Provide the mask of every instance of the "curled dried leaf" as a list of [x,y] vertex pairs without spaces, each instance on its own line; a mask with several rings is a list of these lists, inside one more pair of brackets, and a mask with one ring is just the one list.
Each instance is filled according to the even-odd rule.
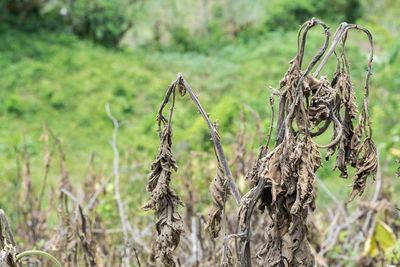
[[178,85],[178,90],[181,96],[184,96],[186,93],[186,88],[181,84]]
[[361,158],[357,161],[356,172],[353,179],[353,190],[350,197],[350,201],[354,199],[354,197],[358,194],[361,196],[366,186],[366,181],[369,175],[376,175],[378,165],[378,161],[376,147],[372,139],[368,138],[364,141],[362,148],[362,154]]
[[144,210],[154,209],[157,219],[156,226],[157,234],[154,241],[153,247],[155,255],[165,266],[175,266],[175,263],[173,259],[173,252],[178,245],[180,240],[180,236],[183,231],[183,221],[178,211],[178,206],[184,204],[179,197],[170,186],[171,176],[171,169],[176,171],[178,167],[171,151],[172,141],[172,130],[169,124],[165,125],[161,135],[161,142],[159,150],[159,154],[156,159],[152,164],[151,169],[152,170],[148,178],[148,184],[147,189],[151,194],[151,198],[143,207]]
[[249,209],[251,200],[253,199],[256,189],[256,187],[253,187],[243,196],[241,202],[238,213],[238,220],[241,230],[241,231],[245,231],[247,227],[246,223],[246,219],[247,213]]
[[208,217],[207,221],[206,228],[209,231],[212,238],[217,238],[221,229],[221,224],[220,226],[222,216],[224,209],[226,200],[229,193],[228,183],[225,177],[222,166],[221,167],[219,163],[217,167],[217,172],[215,176],[210,185],[210,194],[213,202],[211,207],[208,213]]
[[246,175],[245,180],[249,183],[250,187],[251,188],[255,187],[258,183],[259,179],[259,173],[261,173],[262,163],[262,158],[264,158],[268,152],[268,148],[264,147],[266,146],[261,146],[258,154],[256,160],[255,160],[251,169]]
[[329,106],[332,104],[336,96],[337,92],[330,84],[326,77],[322,76],[320,80],[320,84],[318,88],[311,98],[310,105],[308,111],[310,121],[317,125],[323,121],[327,120],[329,118],[330,112]]

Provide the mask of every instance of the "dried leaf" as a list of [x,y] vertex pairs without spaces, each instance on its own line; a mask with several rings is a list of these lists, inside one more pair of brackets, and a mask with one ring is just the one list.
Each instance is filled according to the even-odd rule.
[[166,266],[175,266],[175,263],[173,259],[173,252],[179,244],[180,236],[183,231],[183,221],[178,212],[178,205],[182,205],[184,204],[169,185],[171,180],[171,169],[177,170],[177,166],[171,151],[172,139],[172,130],[170,126],[166,124],[161,135],[161,142],[159,150],[159,154],[156,159],[152,164],[151,169],[152,171],[149,176],[147,189],[151,194],[151,199],[143,207],[144,210],[154,209],[157,219],[156,226],[157,234],[153,246],[156,257]]
[[208,213],[208,219],[206,225],[206,229],[209,231],[212,238],[217,238],[219,233],[221,229],[221,224],[220,226],[222,214],[224,210],[226,200],[229,193],[228,183],[225,177],[224,172],[222,167],[219,163],[217,167],[217,172],[215,177],[212,181],[210,185],[210,194],[213,202],[211,207]]
[[354,197],[358,194],[361,196],[364,191],[366,184],[366,180],[371,173],[374,177],[376,174],[378,163],[376,147],[372,139],[368,138],[363,143],[362,153],[362,157],[357,161],[357,167],[356,165],[357,170],[354,176],[353,181],[353,190],[350,197],[350,201],[354,199]]

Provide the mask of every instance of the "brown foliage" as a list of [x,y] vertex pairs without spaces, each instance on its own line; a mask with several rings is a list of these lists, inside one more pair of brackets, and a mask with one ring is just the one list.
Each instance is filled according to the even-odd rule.
[[[216,126],[212,124],[193,91],[180,74],[175,82],[169,87],[158,113],[159,129],[161,141],[160,154],[152,166],[152,172],[149,178],[148,191],[152,192],[152,199],[146,206],[157,210],[156,203],[163,202],[166,196],[171,195],[171,214],[175,214],[177,205],[181,203],[178,196],[169,188],[170,168],[177,169],[170,150],[172,133],[170,126],[175,100],[175,87],[178,86],[179,93],[183,96],[188,91],[208,125],[214,146],[218,164],[217,173],[210,186],[210,193],[213,204],[209,211],[209,216],[206,226],[213,238],[217,238],[221,228],[220,224],[225,208],[225,204],[229,186],[239,206],[238,215],[239,233],[224,237],[223,265],[235,265],[239,260],[242,266],[250,266],[254,260],[261,266],[312,266],[316,262],[307,238],[308,230],[309,212],[315,210],[315,172],[322,166],[320,150],[326,149],[326,160],[337,151],[335,167],[339,169],[343,178],[348,178],[347,166],[351,165],[356,168],[350,200],[358,194],[362,194],[366,185],[367,177],[371,174],[375,175],[377,168],[377,155],[375,146],[372,140],[372,130],[368,114],[369,79],[373,54],[372,35],[364,28],[357,25],[342,23],[335,33],[331,47],[327,52],[330,36],[329,28],[321,21],[313,19],[301,25],[298,35],[298,51],[296,57],[289,62],[289,68],[280,82],[280,91],[274,89],[270,99],[272,114],[271,125],[266,144],[261,144],[262,138],[257,115],[248,108],[255,118],[258,138],[261,145],[259,153],[255,161],[250,156],[246,163],[245,122],[243,109],[241,113],[242,126],[237,134],[237,142],[234,156],[231,162],[235,169],[234,173],[236,177],[243,176],[247,170],[246,179],[251,187],[250,191],[241,198],[238,193],[224,156]],[[351,28],[365,32],[371,44],[371,51],[365,88],[366,92],[362,107],[359,114],[351,81],[348,61],[345,52],[346,35]],[[322,26],[326,38],[323,46],[303,72],[302,65],[308,31],[318,25]],[[264,212],[264,240],[255,255],[250,252],[250,230],[253,211],[257,203],[260,211]],[[331,82],[325,76],[317,77],[328,59],[334,53],[338,62],[334,78]],[[279,97],[279,106],[274,149],[269,152],[269,144],[274,124],[274,95]],[[175,248],[176,243],[160,241],[156,245],[156,256],[161,254],[159,244],[168,244],[161,249],[167,251],[168,259],[164,264],[174,264],[169,248]],[[329,129],[332,124],[331,142],[327,145],[319,145],[312,139],[323,134]],[[178,240],[181,233],[180,228],[171,226],[167,240]],[[173,99],[169,121],[162,115],[162,111],[172,95]],[[236,243],[237,260],[228,244],[230,239],[239,239],[239,247]],[[311,71],[319,60],[322,60],[313,75]],[[341,53],[337,53],[336,48],[341,43]],[[158,236],[161,228],[157,221]],[[165,127],[161,133],[161,123]],[[358,124],[354,121],[358,116]],[[178,215],[174,219],[180,221]]]
[[208,212],[207,229],[210,233],[213,238],[217,238],[221,229],[221,225],[220,225],[223,212],[225,208],[225,204],[227,197],[228,193],[229,193],[227,185],[227,181],[224,177],[224,173],[222,168],[219,163],[217,167],[217,172],[215,176],[210,185],[210,195],[212,199],[212,206]]
[[[157,219],[156,226],[157,234],[153,242],[154,253],[156,258],[160,259],[163,264],[167,266],[176,266],[173,257],[173,252],[179,244],[181,234],[183,230],[183,221],[178,211],[178,206],[184,204],[179,197],[170,186],[171,176],[171,169],[177,172],[178,168],[171,152],[172,140],[172,129],[170,124],[172,117],[175,99],[175,91],[173,91],[173,102],[168,122],[162,114],[162,109],[159,113],[159,127],[162,123],[164,126],[162,132],[160,132],[160,142],[159,154],[156,159],[152,164],[151,169],[152,170],[148,178],[147,191],[151,193],[151,199],[143,207],[144,210],[154,209]],[[176,83],[170,86],[175,88]]]
[[[298,53],[294,59],[289,62],[289,68],[280,83],[280,100],[275,148],[265,156],[258,156],[262,160],[257,162],[248,176],[254,181],[259,177],[257,187],[253,187],[242,199],[239,211],[238,219],[243,233],[241,261],[243,266],[251,266],[250,240],[250,224],[251,214],[256,203],[260,199],[259,207],[262,211],[266,208],[270,223],[265,230],[266,241],[256,255],[258,264],[265,266],[274,266],[280,264],[292,266],[310,266],[315,264],[307,238],[307,228],[306,223],[309,209],[314,211],[315,195],[314,176],[318,168],[322,166],[320,149],[328,149],[327,155],[333,155],[338,146],[338,152],[335,166],[341,170],[341,177],[347,177],[347,165],[351,164],[357,169],[353,182],[353,191],[350,199],[363,192],[369,175],[376,173],[377,165],[376,148],[371,138],[372,132],[368,115],[368,102],[369,80],[372,58],[372,52],[366,82],[366,93],[358,123],[353,134],[354,125],[353,120],[357,114],[357,106],[354,93],[352,89],[347,59],[344,50],[348,30],[353,28],[363,30],[370,39],[372,51],[372,39],[368,31],[361,26],[342,24],[335,34],[333,45],[326,57],[333,52],[339,42],[342,42],[342,53],[338,60],[338,68],[332,83],[323,76],[317,80],[316,75],[322,67],[318,67],[313,77],[309,72],[326,51],[330,35],[327,27],[323,22],[312,19],[300,28]],[[323,25],[326,37],[325,44],[304,72],[301,69],[307,31],[317,25]],[[315,143],[311,138],[323,134],[328,128],[332,121],[334,125],[330,144],[322,146]],[[340,109],[344,109],[345,118],[340,118]],[[315,133],[311,130],[320,127]],[[365,129],[368,123],[369,132]]]

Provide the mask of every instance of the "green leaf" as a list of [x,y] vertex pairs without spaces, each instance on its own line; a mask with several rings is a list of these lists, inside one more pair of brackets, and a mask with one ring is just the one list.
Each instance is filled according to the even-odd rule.
[[374,231],[373,235],[368,237],[364,247],[364,255],[368,253],[371,257],[375,257],[378,253],[378,245],[379,243],[379,248],[381,248],[385,254],[387,250],[395,245],[395,236],[392,229],[386,224],[382,221],[381,220],[377,220]]

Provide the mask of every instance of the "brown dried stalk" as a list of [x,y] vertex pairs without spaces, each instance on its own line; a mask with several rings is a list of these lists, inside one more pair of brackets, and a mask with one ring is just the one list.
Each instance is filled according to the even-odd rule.
[[40,193],[38,202],[39,204],[39,210],[41,205],[41,204],[47,184],[48,176],[50,168],[51,159],[51,155],[49,143],[48,130],[48,126],[46,122],[44,122],[43,125],[43,129],[42,134],[39,141],[43,141],[45,144],[45,148],[43,161],[44,165],[44,177],[41,190]]
[[[24,163],[23,168],[22,187],[20,200],[20,204],[23,218],[22,223],[19,224],[17,228],[17,234],[21,236],[27,237],[27,243],[34,244],[45,236],[47,232],[47,222],[46,211],[41,209],[41,196],[39,199],[37,196],[32,183],[32,179],[30,169],[30,155],[27,150],[25,143],[24,146]],[[44,180],[42,184],[42,190],[46,185],[46,180]],[[45,171],[48,172],[48,169]]]
[[25,215],[27,215],[28,211],[33,209],[33,208],[35,201],[33,198],[34,194],[34,190],[31,178],[30,167],[30,156],[26,148],[26,142],[24,145],[24,155],[23,176],[22,186],[21,197],[21,202],[20,204],[23,209]]
[[[213,206],[209,212],[209,216],[207,224],[207,228],[209,229],[212,236],[217,237],[221,227],[219,226],[224,207],[227,197],[228,192],[232,193],[238,206],[240,202],[240,195],[231,173],[220,141],[220,137],[218,133],[216,124],[212,124],[207,113],[206,113],[193,90],[183,78],[181,74],[179,73],[176,81],[174,82],[178,84],[179,91],[182,96],[187,92],[188,92],[191,98],[196,105],[201,115],[202,115],[208,126],[214,146],[215,154],[217,159],[218,165],[217,175],[210,185],[210,191],[213,201]],[[230,190],[226,187],[229,183]],[[225,176],[228,178],[225,180]],[[164,104],[165,98],[163,102]]]
[[82,209],[79,204],[79,218],[76,229],[77,234],[79,237],[84,256],[84,260],[87,266],[95,267],[96,266],[104,266],[103,259],[100,248],[99,248],[97,240],[94,240],[92,233],[92,229],[91,225],[92,223],[89,217],[83,214]]
[[[177,212],[177,205],[184,205],[179,198],[169,186],[171,172],[170,169],[178,170],[176,164],[171,152],[172,138],[171,120],[175,104],[176,87],[182,97],[188,92],[191,98],[196,105],[200,114],[203,116],[208,126],[214,146],[218,164],[218,172],[215,180],[211,183],[210,191],[213,196],[213,204],[207,226],[213,236],[217,236],[220,229],[220,221],[228,190],[227,186],[228,184],[238,206],[240,202],[240,195],[229,168],[220,140],[216,125],[212,124],[207,113],[205,112],[192,88],[188,84],[179,73],[177,78],[169,87],[159,109],[157,117],[158,123],[158,130],[161,142],[158,156],[152,165],[152,171],[150,175],[147,190],[152,193],[152,199],[143,207],[146,209],[154,209],[158,218],[156,226],[158,234],[155,249],[156,256],[160,258],[165,265],[171,265],[175,264],[172,258],[172,251],[177,245],[182,229],[182,220],[180,216]],[[172,94],[172,104],[169,119],[163,116],[163,110],[170,100]],[[171,211],[166,213],[166,208]],[[227,176],[227,181],[223,178]]]
[[[157,220],[156,225],[157,235],[152,246],[156,257],[166,266],[175,266],[175,262],[173,258],[173,252],[178,245],[183,228],[183,221],[178,212],[178,205],[184,205],[179,197],[169,185],[171,180],[171,169],[177,171],[178,167],[171,151],[172,141],[172,132],[171,123],[175,101],[175,90],[173,90],[173,100],[168,121],[162,114],[162,109],[161,107],[157,118],[159,123],[159,127],[163,126],[163,130],[159,129],[160,137],[160,142],[159,154],[156,159],[152,164],[151,169],[152,171],[148,178],[147,192],[151,192],[151,199],[143,207],[144,210],[154,209]],[[175,82],[169,87],[175,89],[176,85]]]
[[197,106],[198,110],[206,122],[209,129],[212,140],[216,150],[216,153],[219,159],[224,170],[224,172],[227,177],[230,189],[238,206],[240,202],[240,195],[229,168],[225,154],[221,144],[220,137],[216,129],[209,119],[208,115],[200,103],[196,95],[193,90],[183,78],[179,72],[177,80],[179,84],[180,92],[188,92],[192,100]]
[[[52,250],[59,253],[62,266],[75,266],[78,261],[78,241],[75,234],[75,227],[78,216],[78,204],[76,198],[74,197],[75,191],[69,179],[69,175],[66,166],[65,159],[65,154],[62,148],[61,141],[52,131],[51,129],[47,127],[49,133],[54,141],[59,153],[59,162],[60,174],[58,188],[58,198],[59,204],[57,209],[59,220],[59,225],[56,231],[57,234],[53,236],[51,243],[52,243]],[[68,198],[72,198],[76,204],[75,214],[72,216],[68,206]]]

